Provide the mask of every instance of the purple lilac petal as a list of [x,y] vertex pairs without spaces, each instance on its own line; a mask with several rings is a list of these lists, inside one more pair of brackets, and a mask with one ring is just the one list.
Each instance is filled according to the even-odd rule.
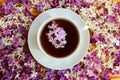
[[39,2],[39,4],[35,6],[38,11],[42,11],[44,6],[43,6],[42,2]]
[[114,63],[115,61],[114,65],[116,66],[120,66],[120,51],[118,51],[115,55],[115,60]]

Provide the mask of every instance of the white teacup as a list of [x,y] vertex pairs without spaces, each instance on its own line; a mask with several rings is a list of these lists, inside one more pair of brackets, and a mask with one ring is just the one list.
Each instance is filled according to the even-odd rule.
[[[76,25],[75,22],[74,22],[70,19],[63,17],[58,17],[60,16],[56,17],[52,17],[44,22],[40,27],[37,34],[37,43],[39,48],[42,52],[43,53],[48,57],[53,58],[59,59],[68,57],[78,53],[79,51],[80,45],[80,41],[78,41],[78,43],[76,49],[71,53],[70,54],[70,55],[62,57],[55,57],[48,54],[43,48],[41,44],[40,37],[40,36],[42,32],[42,31],[47,23],[52,22],[50,21],[60,20],[64,20],[69,22],[73,24],[76,29],[78,34],[78,38],[79,38],[78,40],[80,40],[80,32],[79,26]],[[74,40],[74,36],[70,36],[73,38]],[[75,36],[76,36],[76,35],[75,34]],[[52,44],[51,43],[51,45],[52,45]],[[72,45],[71,44],[71,46],[72,46]],[[48,47],[49,47],[49,46],[48,45]],[[63,52],[63,54],[64,54],[64,53]]]
[[[89,46],[90,37],[89,36],[88,26],[85,23],[81,18],[80,16],[70,10],[59,8],[54,8],[56,9],[51,9],[44,12],[39,15],[32,24],[29,31],[28,38],[28,44],[31,52],[33,56],[39,63],[48,68],[53,69],[59,70],[68,68],[72,67],[80,62],[86,53]],[[77,30],[79,35],[79,40],[80,40],[77,46],[77,47],[70,55],[63,57],[57,58],[59,57],[54,57],[50,55],[47,53],[46,52],[43,48],[41,44],[40,37],[41,33],[43,29],[47,23],[53,20],[57,20],[55,19],[62,19],[70,21],[71,23],[75,25],[74,28],[75,26]],[[74,37],[73,38],[74,40]]]

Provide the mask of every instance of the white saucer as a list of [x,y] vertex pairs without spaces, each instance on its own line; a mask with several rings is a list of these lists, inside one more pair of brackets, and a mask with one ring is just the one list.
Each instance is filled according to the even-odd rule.
[[[48,68],[58,70],[70,68],[79,63],[82,59],[86,53],[88,49],[89,45],[90,38],[89,35],[88,27],[87,26],[80,16],[75,13],[72,11],[67,9],[59,8],[54,8],[56,9],[51,9],[46,11],[42,13],[35,19],[30,27],[28,35],[28,45],[32,55],[40,64]],[[74,22],[75,22],[76,25],[79,26],[80,32],[80,46],[81,48],[79,49],[79,53],[71,56],[69,57],[64,58],[60,59],[54,58],[50,58],[41,52],[42,51],[38,48],[37,41],[37,33],[39,29],[39,28],[43,23],[45,21],[48,19],[52,18],[55,17],[64,17],[69,19]]]

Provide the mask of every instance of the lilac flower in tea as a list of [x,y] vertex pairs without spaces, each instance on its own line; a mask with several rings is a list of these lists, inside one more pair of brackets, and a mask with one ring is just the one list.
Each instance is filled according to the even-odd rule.
[[66,38],[67,34],[63,28],[58,25],[60,24],[58,24],[54,21],[52,21],[51,25],[48,25],[49,30],[50,29],[48,33],[46,33],[46,34],[48,38],[49,42],[51,42],[52,45],[56,48],[64,48],[67,43]]

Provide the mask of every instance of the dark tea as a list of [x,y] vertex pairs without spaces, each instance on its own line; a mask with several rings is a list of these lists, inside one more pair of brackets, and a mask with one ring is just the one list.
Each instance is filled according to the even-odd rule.
[[67,20],[63,19],[56,19],[54,20],[53,20],[47,23],[43,29],[41,33],[40,38],[41,45],[43,49],[48,55],[59,58],[64,57],[65,57],[72,54],[75,50],[77,47],[79,43],[79,34],[77,29],[73,23]]

